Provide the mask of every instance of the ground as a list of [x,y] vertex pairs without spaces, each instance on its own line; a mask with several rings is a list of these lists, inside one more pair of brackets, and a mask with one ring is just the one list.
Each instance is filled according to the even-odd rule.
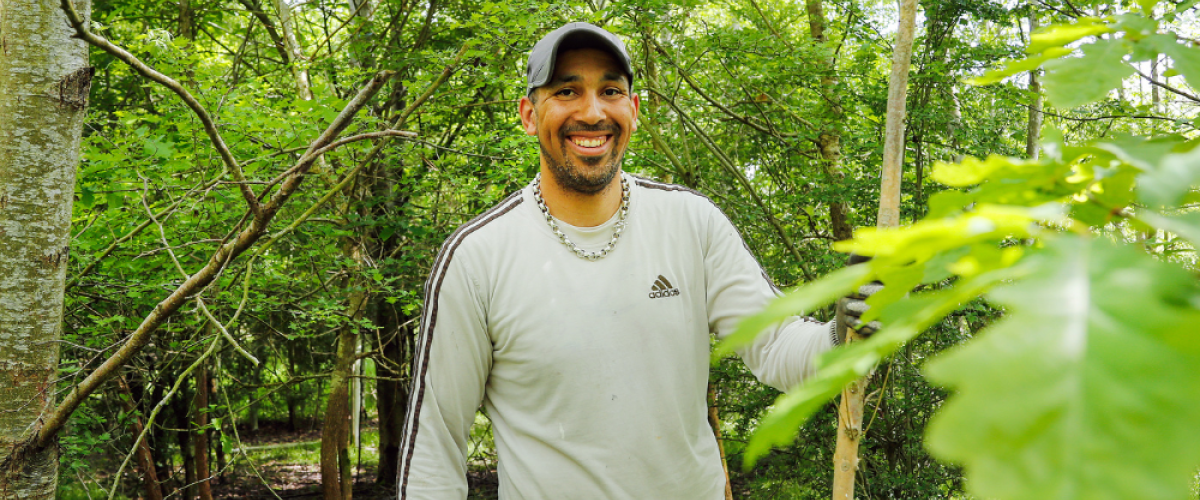
[[[219,499],[321,499],[319,462],[320,430],[315,428],[292,431],[285,424],[263,423],[257,432],[239,428],[241,447],[229,447],[231,465],[213,482],[213,497]],[[81,474],[63,474],[58,499],[63,500],[80,500],[106,497],[111,480],[123,457],[105,453],[87,458],[93,466]],[[361,453],[352,449],[351,461],[356,466],[353,498],[360,500],[395,499],[395,486],[383,487],[376,485],[378,459],[377,442],[379,437],[372,422],[364,426]],[[469,477],[470,491],[469,500],[496,500],[498,483],[494,462],[474,461]],[[118,491],[133,494],[137,486],[127,472],[128,479]],[[116,498],[131,499],[118,493]]]

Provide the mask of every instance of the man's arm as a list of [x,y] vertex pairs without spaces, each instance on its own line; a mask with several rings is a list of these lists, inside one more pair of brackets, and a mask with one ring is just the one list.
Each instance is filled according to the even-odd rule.
[[453,258],[453,236],[439,255],[425,289],[425,307],[416,351],[413,357],[413,381],[400,452],[398,478],[399,500],[434,500],[465,499],[467,494],[466,459],[469,431],[484,393],[484,387],[492,362],[492,347],[486,328],[486,311],[476,286],[462,258]]
[[[705,254],[706,281],[710,329],[721,339],[732,333],[743,317],[761,311],[779,292],[744,243],[735,226],[714,206],[709,221],[709,239]],[[792,317],[760,334],[753,343],[736,350],[753,374],[762,382],[782,391],[790,389],[815,371],[815,357],[833,347],[831,323],[819,322],[809,317]]]

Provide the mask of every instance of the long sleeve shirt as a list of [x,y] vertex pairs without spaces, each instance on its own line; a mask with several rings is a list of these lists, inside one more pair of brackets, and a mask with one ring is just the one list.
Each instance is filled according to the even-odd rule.
[[[711,332],[722,338],[733,331],[741,317],[760,311],[778,293],[733,226],[711,201],[692,190],[630,176],[631,192],[627,226],[610,255],[598,261],[583,260],[570,251],[550,229],[528,186],[462,227],[443,244],[425,288],[426,300],[413,368],[414,382],[400,455],[399,499],[459,500],[467,497],[466,464],[469,430],[481,403],[492,422],[498,457],[501,500],[621,499],[722,499],[725,479],[715,438],[707,422],[706,402]],[[764,333],[738,353],[757,379],[781,390],[792,387],[813,371],[813,357],[831,348],[828,325],[797,316]],[[618,217],[592,229],[560,226],[578,246],[595,251],[608,242]]]

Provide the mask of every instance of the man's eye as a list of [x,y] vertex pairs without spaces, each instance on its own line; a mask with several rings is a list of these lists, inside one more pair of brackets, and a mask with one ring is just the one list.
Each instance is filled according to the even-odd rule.
[[616,96],[621,95],[624,93],[622,90],[615,88],[610,88],[605,90],[605,95],[610,96]]
[[574,93],[573,89],[566,88],[558,90],[555,94],[555,95],[564,96],[569,96],[574,94]]

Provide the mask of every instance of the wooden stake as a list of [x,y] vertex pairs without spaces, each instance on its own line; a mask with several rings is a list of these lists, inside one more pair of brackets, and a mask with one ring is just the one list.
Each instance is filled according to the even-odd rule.
[[[882,175],[880,205],[878,216],[878,228],[890,228],[899,226],[899,206],[905,131],[904,123],[907,92],[908,75],[911,59],[917,0],[900,0],[899,23],[890,78]],[[838,440],[834,458],[833,500],[852,500],[854,496],[854,484],[859,462],[858,453],[859,443],[863,433],[862,424],[865,392],[869,376],[848,385],[843,391],[838,416]],[[845,338],[849,341],[860,340],[854,330],[848,330]]]

